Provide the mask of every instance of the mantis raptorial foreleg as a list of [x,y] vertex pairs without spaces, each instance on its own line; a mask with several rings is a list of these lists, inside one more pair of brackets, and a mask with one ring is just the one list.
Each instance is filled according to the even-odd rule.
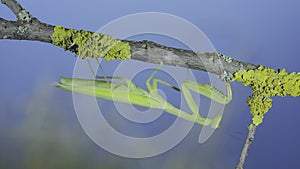
[[[181,85],[183,94],[189,107],[193,113],[193,115],[197,116],[197,119],[199,122],[209,120],[206,118],[202,117],[199,113],[199,108],[195,102],[190,92],[191,91],[198,93],[207,97],[222,104],[226,104],[230,102],[232,98],[232,95],[230,86],[229,82],[225,82],[227,86],[227,96],[222,93],[215,88],[207,84],[202,84],[191,81],[187,80],[189,81],[184,81]],[[210,119],[212,120],[210,125],[214,128],[217,128],[222,118],[222,115],[217,115],[214,119]]]
[[231,88],[229,82],[225,81],[227,88],[227,95],[225,95],[215,88],[210,85],[206,84],[202,84],[188,80],[184,81],[181,85],[181,90],[174,86],[160,79],[154,78],[151,86],[150,81],[161,67],[162,65],[162,61],[160,64],[154,71],[147,79],[146,83],[149,91],[153,91],[157,90],[157,84],[158,82],[162,84],[178,91],[182,92],[188,105],[192,112],[192,116],[196,116],[196,122],[197,122],[204,125],[205,124],[209,124],[214,128],[218,128],[220,122],[222,118],[222,115],[219,115],[212,119],[205,118],[199,114],[199,108],[195,102],[190,92],[191,91],[198,93],[207,97],[222,104],[226,104],[230,102],[232,98]]

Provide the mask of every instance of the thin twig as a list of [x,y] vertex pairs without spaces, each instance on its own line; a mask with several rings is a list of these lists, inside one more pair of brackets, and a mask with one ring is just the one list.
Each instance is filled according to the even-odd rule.
[[254,140],[254,136],[256,131],[256,127],[255,125],[251,125],[253,126],[249,128],[248,136],[247,137],[241,153],[239,162],[236,168],[237,169],[243,169],[244,164],[251,144]]
[[23,10],[22,6],[15,0],[1,0],[1,2],[9,8],[15,15],[15,16],[19,16],[18,15],[21,11],[22,10]]
[[[141,42],[122,40],[128,42],[131,48],[131,59],[133,59],[151,63],[159,63],[159,60],[163,61],[167,65],[179,66],[214,73],[221,76],[228,74],[232,74],[240,70],[244,70],[253,69],[257,67],[256,65],[249,63],[235,60],[218,52],[207,52],[203,53],[164,46],[150,41],[139,41]],[[7,6],[16,16],[17,21],[10,21],[0,18],[0,39],[23,40],[39,41],[52,44],[51,34],[52,35],[54,26],[44,23],[40,21],[36,18],[31,16],[29,12],[24,9],[16,0],[1,0],[1,2]],[[240,157],[240,161],[236,169],[242,169],[250,146],[254,138],[256,128],[254,125],[249,131],[247,138]],[[158,60],[157,56],[161,56]]]

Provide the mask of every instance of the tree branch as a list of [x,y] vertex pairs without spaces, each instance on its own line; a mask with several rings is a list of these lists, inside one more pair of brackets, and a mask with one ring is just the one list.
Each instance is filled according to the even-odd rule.
[[37,21],[33,21],[29,23],[23,23],[16,21],[8,21],[2,18],[0,18],[0,39],[22,40],[27,40],[38,41],[42,42],[51,43],[51,35],[53,31],[53,26]]
[[[159,63],[159,60],[163,61],[165,65],[170,65],[205,71],[213,73],[222,76],[226,76],[230,78],[230,75],[240,70],[244,70],[253,69],[257,67],[257,66],[250,63],[243,62],[233,59],[218,52],[207,52],[203,53],[189,50],[185,50],[176,48],[169,47],[162,45],[149,41],[133,41],[119,40],[121,41],[129,43],[130,47],[131,59],[138,60],[151,63]],[[55,26],[44,23],[33,17],[30,20],[26,19],[21,20],[19,16],[22,11],[26,11],[29,16],[31,16],[21,5],[14,0],[2,0],[2,2],[10,8],[14,13],[18,19],[17,21],[8,21],[4,19],[0,18],[0,39],[25,40],[39,41],[41,42],[52,43],[51,35],[53,34],[53,30]],[[73,49],[71,52],[77,51]]]
[[1,2],[5,5],[17,16],[18,16],[18,14],[22,11],[20,10],[24,10],[22,7],[17,1],[13,0],[1,0]]
[[251,127],[249,129],[248,135],[247,137],[241,153],[239,162],[236,168],[237,169],[243,169],[244,164],[251,144],[254,140],[254,136],[256,131],[256,127],[255,125],[251,125]]
[[[243,70],[255,69],[257,66],[253,64],[236,60],[233,59],[218,52],[207,52],[203,53],[190,50],[186,50],[169,47],[149,41],[133,41],[121,40],[119,41],[127,42],[130,46],[131,59],[152,63],[159,63],[160,59],[164,64],[182,67],[210,72],[221,76],[221,77],[230,79],[235,72]],[[17,19],[16,21],[10,21],[0,18],[0,39],[25,40],[38,41],[48,43],[53,43],[51,36],[53,34],[55,26],[44,23],[40,21],[36,18],[31,16],[31,14],[27,11],[15,0],[1,0],[1,2],[7,6],[15,15]],[[241,154],[240,161],[236,169],[241,169],[246,158],[248,150],[254,138],[256,126],[253,126],[249,132],[248,136]],[[76,53],[76,46],[69,51]]]
[[9,21],[2,18],[0,18],[0,39],[24,40],[40,41],[42,42],[51,43],[51,35],[53,32],[53,26],[41,22],[36,18],[34,17],[20,5],[17,1],[13,0],[1,0],[1,2],[7,6],[15,15],[17,19],[16,21]]

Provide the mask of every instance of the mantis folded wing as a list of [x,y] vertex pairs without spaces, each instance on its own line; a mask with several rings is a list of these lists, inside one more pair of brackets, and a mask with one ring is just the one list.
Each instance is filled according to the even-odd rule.
[[[202,84],[187,80],[181,84],[181,90],[166,82],[160,79],[154,78],[152,84],[149,82],[161,67],[163,63],[161,63],[148,78],[146,82],[147,87],[148,91],[138,87],[130,80],[126,78],[122,77],[104,77],[96,76],[97,80],[78,79],[72,78],[65,78],[61,77],[57,87],[66,90],[73,92],[113,101],[131,104],[145,107],[152,108],[161,109],[169,113],[189,121],[195,122],[205,126],[209,125],[213,128],[218,128],[222,118],[221,114],[213,118],[206,118],[202,117],[199,113],[199,109],[192,96],[190,92],[191,91],[201,94],[218,102],[224,104],[230,103],[232,97],[230,85],[227,81],[226,83],[227,87],[227,94],[226,96],[219,91],[215,88],[211,86],[206,84]],[[168,102],[159,95],[157,91],[157,84],[160,83],[183,93],[184,97],[187,101],[188,105],[192,112],[192,114],[183,111],[177,108]],[[108,79],[117,79],[121,80],[121,83],[118,83],[100,79]]]

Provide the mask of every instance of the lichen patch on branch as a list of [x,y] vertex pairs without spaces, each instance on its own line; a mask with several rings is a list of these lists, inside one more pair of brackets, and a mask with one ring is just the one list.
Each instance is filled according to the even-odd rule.
[[22,10],[18,13],[17,18],[18,20],[22,22],[25,22],[29,23],[32,19],[32,15],[28,12],[26,10]]
[[247,102],[250,107],[250,111],[253,116],[252,120],[253,124],[257,126],[257,125],[261,124],[264,116],[272,106],[272,96],[284,96],[288,95],[296,97],[296,96],[300,96],[300,73],[286,73],[285,69],[279,70],[275,70],[267,67],[259,66],[257,69],[237,72],[234,74],[234,78],[232,80],[238,81],[244,83],[245,86],[250,86],[252,90],[252,95],[248,98]]
[[101,33],[95,33],[83,30],[66,29],[61,26],[55,26],[53,34],[51,36],[53,44],[62,48],[66,50],[69,50],[76,53],[81,59],[94,58],[103,58],[108,61],[110,60],[117,59],[122,60],[126,59],[130,59],[131,54],[130,53],[130,45],[126,42],[121,41],[114,37]]

